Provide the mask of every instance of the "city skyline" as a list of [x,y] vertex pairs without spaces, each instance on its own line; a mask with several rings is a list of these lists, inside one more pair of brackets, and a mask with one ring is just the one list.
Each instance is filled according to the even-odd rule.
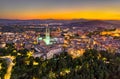
[[119,0],[73,0],[75,1],[71,0],[33,0],[35,1],[31,0],[1,0],[0,3],[0,7],[1,11],[0,14],[0,18],[9,19],[78,19],[82,18],[89,19],[94,19],[111,20],[120,20],[120,8],[119,10],[120,4],[119,6],[120,2]]
[[120,0],[0,0],[0,79],[120,79],[120,7]]

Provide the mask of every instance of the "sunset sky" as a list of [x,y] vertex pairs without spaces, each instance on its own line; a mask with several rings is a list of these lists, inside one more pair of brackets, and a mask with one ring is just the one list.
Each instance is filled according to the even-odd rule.
[[0,0],[0,18],[9,19],[78,19],[82,18],[89,19],[113,19],[120,20],[120,0]]

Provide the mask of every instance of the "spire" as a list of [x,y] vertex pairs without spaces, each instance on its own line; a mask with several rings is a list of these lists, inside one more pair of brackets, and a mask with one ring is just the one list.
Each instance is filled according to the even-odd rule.
[[50,31],[48,27],[48,23],[46,26],[46,36],[44,40],[47,46],[48,45],[50,44]]
[[50,31],[47,23],[46,28],[46,37],[49,37],[50,35]]

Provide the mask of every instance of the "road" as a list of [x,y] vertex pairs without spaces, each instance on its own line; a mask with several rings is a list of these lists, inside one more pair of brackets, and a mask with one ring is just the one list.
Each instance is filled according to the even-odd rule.
[[10,79],[11,76],[11,72],[14,65],[13,60],[16,58],[12,56],[3,56],[1,57],[0,58],[1,58],[6,60],[7,64],[7,70],[5,76],[4,74],[4,79]]

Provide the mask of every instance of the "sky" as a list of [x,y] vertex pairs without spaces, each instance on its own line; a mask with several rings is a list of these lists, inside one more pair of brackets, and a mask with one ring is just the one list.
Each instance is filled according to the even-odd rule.
[[87,19],[107,19],[111,20],[115,19],[116,20],[120,20],[120,0],[0,0],[0,18],[9,19],[78,19],[82,18]]

